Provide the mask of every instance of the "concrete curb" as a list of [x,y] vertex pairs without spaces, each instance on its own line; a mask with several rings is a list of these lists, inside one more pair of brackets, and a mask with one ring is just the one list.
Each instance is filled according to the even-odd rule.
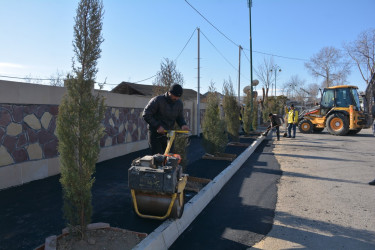
[[176,220],[171,219],[167,220],[157,228],[136,246],[132,249],[161,250],[168,249],[173,243],[193,221],[214,197],[219,193],[222,188],[245,162],[265,138],[264,136],[261,136],[255,141],[224,170],[209,183],[196,195],[187,203],[185,205],[184,212],[181,218]]

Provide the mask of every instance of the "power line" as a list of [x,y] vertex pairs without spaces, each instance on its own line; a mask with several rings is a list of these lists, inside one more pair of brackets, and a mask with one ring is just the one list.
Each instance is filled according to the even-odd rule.
[[46,79],[44,78],[40,78],[24,77],[18,77],[12,76],[0,75],[0,77],[8,78],[13,79],[28,80],[33,80],[44,81],[49,80],[49,81],[53,80],[57,80],[58,79],[50,78]]
[[[46,81],[61,80],[65,80],[62,78],[59,79],[55,78],[41,78],[25,77],[8,76],[6,75],[0,75],[0,77],[13,79],[26,80],[42,81]],[[104,84],[101,82],[93,82],[100,85],[100,84]],[[106,84],[105,82],[105,85],[114,85],[112,84]]]
[[134,83],[138,83],[146,81],[153,78],[157,76],[157,74],[156,74],[152,76],[142,80],[134,82]]
[[[58,80],[55,78],[42,78],[24,77],[18,77],[14,76],[0,75],[0,77],[8,78],[13,79],[25,80],[44,81],[49,81]],[[176,62],[180,56],[183,52],[191,40],[196,30],[195,28],[194,30],[190,37],[178,55],[175,60]],[[157,74],[154,75],[149,77],[145,79],[134,82],[134,83],[138,83],[146,81],[153,78],[157,76]],[[119,85],[117,84],[113,84],[105,83],[105,85]],[[98,84],[102,84],[104,83],[98,82],[94,82]]]
[[[215,49],[224,59],[228,64],[232,66],[235,71],[239,71],[238,70],[220,51],[208,38],[202,31],[201,32],[203,35],[207,40]],[[249,80],[245,75],[244,77],[241,73],[241,77],[242,76],[248,80]]]
[[175,61],[177,61],[179,57],[185,49],[188,44],[193,36],[196,30],[195,28],[194,30],[188,41],[187,41],[185,45],[181,51],[176,58]]
[[[193,6],[186,0],[184,1],[192,8],[205,20],[215,29],[228,40],[232,43],[237,47],[240,46],[236,43],[221,31],[214,25],[202,14]],[[273,56],[287,59],[305,61],[309,61],[306,59],[297,58],[282,56],[274,54],[257,51],[253,51],[255,50],[251,51],[256,53]],[[251,50],[244,48],[245,49],[249,51]]]
[[215,29],[228,40],[232,43],[237,47],[240,46],[232,40],[222,32],[214,25],[204,16],[193,6],[186,0],[184,1],[193,9],[204,19]]
[[[309,61],[306,59],[298,58],[290,57],[282,56],[274,54],[262,52],[253,50],[253,52],[260,54],[271,56],[279,57],[281,58],[293,60],[305,61]],[[250,51],[249,49],[245,48],[243,49],[249,51]]]
[[237,70],[235,66],[234,67],[232,63],[230,63],[230,62],[219,50],[207,37],[202,31],[201,32],[203,35],[207,40],[215,49],[225,60],[230,65],[236,70]]
[[[184,46],[178,55],[175,59],[176,62],[180,56],[183,52],[191,40],[196,30],[195,28],[194,30],[187,42],[186,42]],[[135,81],[134,83],[138,83],[146,81],[153,78],[157,76],[157,74],[154,75],[149,77],[145,79],[139,81]],[[119,85],[117,84],[105,84],[108,85]]]
[[246,52],[242,50],[245,56],[249,63],[250,63],[250,61],[246,53],[244,53]]

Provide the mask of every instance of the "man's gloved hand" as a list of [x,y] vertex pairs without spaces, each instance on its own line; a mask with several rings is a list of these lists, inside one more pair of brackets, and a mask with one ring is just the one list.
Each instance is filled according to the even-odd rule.
[[166,133],[165,129],[161,126],[159,126],[157,130],[157,133],[161,134]]
[[190,126],[184,125],[180,128],[183,130],[189,131],[190,130],[189,127]]

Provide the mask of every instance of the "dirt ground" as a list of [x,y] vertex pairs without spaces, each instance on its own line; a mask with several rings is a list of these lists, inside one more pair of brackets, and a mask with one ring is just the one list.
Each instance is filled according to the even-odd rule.
[[109,250],[119,250],[117,249],[126,250],[130,250],[145,238],[134,232],[126,230],[114,228],[105,228],[103,229],[91,230],[88,232],[88,236],[86,240],[81,240],[67,235],[63,237],[57,241],[57,250],[100,250],[104,249]]

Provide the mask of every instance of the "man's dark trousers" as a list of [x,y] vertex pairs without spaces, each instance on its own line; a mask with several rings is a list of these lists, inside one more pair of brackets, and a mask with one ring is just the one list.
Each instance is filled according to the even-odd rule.
[[280,131],[279,127],[281,126],[277,126],[275,127],[277,136],[277,140],[280,140]]
[[152,155],[157,154],[164,154],[165,150],[166,149],[168,140],[166,134],[160,134],[155,131],[150,131],[149,129],[148,134],[148,142],[152,152]]

